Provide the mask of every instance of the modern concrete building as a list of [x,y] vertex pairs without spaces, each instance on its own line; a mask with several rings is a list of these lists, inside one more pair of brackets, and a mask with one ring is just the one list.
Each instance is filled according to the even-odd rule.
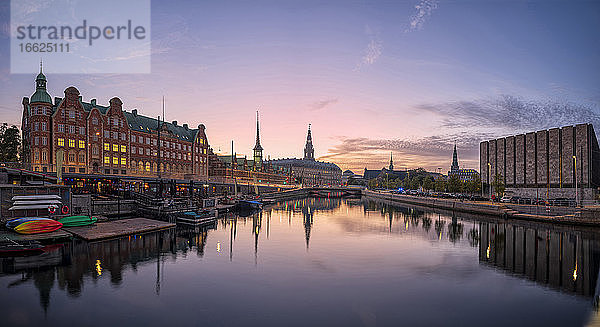
[[553,199],[558,198],[576,199],[576,194],[580,200],[589,200],[596,199],[600,182],[600,151],[594,129],[591,124],[580,124],[575,126],[567,126],[501,138],[480,143],[480,168],[483,194],[488,194],[495,175],[499,175],[506,186],[506,191],[516,196]]

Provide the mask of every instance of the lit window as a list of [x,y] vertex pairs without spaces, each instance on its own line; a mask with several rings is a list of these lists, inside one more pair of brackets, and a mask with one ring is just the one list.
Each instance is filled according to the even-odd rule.
[[104,143],[104,149],[105,151],[109,151],[110,149],[110,144],[108,143]]
[[106,156],[104,158],[104,164],[110,164],[110,157]]
[[112,147],[112,151],[117,152],[119,151],[118,144],[113,144]]
[[73,139],[69,139],[69,147],[75,147],[75,140]]
[[126,152],[126,145],[120,145],[120,151],[122,152]]
[[64,138],[58,138],[58,146],[64,146],[65,142],[64,144]]
[[126,165],[126,158],[121,158],[120,161],[121,165],[124,166]]
[[78,145],[80,149],[84,149],[85,147],[85,141],[81,140],[79,140],[78,143]]
[[113,157],[113,163],[114,165],[118,165],[119,161],[119,158],[117,157]]
[[147,172],[151,171],[150,170],[150,162],[146,162],[145,167]]

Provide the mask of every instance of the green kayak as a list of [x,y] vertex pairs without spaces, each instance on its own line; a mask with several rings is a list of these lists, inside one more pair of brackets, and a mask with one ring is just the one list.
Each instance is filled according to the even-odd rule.
[[70,216],[59,219],[58,222],[63,223],[63,227],[70,227],[85,226],[93,224],[97,221],[97,217],[91,216],[93,217],[87,216]]

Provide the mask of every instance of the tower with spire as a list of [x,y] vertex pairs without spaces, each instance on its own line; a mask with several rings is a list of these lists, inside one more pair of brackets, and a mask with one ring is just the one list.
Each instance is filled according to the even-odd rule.
[[311,128],[311,124],[309,124],[307,138],[304,150],[304,160],[308,160],[315,161],[314,154],[314,150],[312,142]]
[[255,145],[253,150],[254,164],[255,170],[260,170],[262,165],[262,153],[263,149],[260,143],[259,124],[259,113],[257,110],[256,123],[256,140]]
[[51,96],[47,92],[46,85],[47,81],[45,76],[43,73],[43,65],[41,60],[40,63],[40,72],[36,78],[36,90],[34,94],[30,97],[30,103],[41,103],[52,104]]
[[459,169],[459,166],[457,156],[457,151],[456,144],[454,144],[453,157],[451,167],[451,173],[458,173]]
[[390,156],[389,170],[392,171],[394,170],[393,159],[393,155],[391,151]]

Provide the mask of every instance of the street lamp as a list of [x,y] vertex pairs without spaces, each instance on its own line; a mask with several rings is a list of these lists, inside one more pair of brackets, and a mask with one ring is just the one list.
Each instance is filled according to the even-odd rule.
[[488,178],[489,196],[491,202],[492,200],[492,195],[491,178],[491,165],[488,161],[487,166],[488,164]]
[[576,171],[577,160],[576,155],[573,155],[574,163],[574,169],[575,187],[575,196],[576,206],[578,206],[578,193],[577,176],[577,169]]

